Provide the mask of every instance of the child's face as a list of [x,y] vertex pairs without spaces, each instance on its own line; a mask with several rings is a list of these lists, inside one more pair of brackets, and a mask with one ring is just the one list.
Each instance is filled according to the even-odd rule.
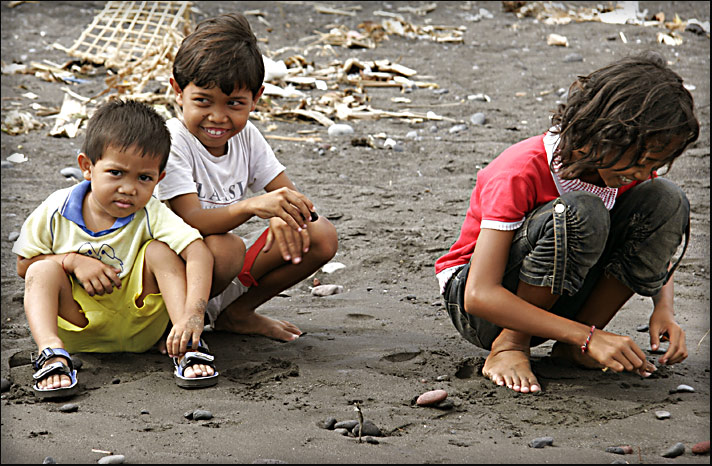
[[219,87],[205,88],[199,87],[191,82],[184,89],[180,89],[175,81],[171,79],[177,102],[182,108],[184,122],[187,128],[203,145],[213,156],[221,156],[226,153],[228,140],[243,130],[248,120],[250,112],[255,109],[256,104],[262,93],[262,88],[255,97],[250,90],[236,87],[230,95],[225,95]]
[[[634,181],[645,181],[651,176],[652,172],[658,170],[667,164],[671,156],[679,147],[679,140],[673,139],[667,146],[663,147],[652,145],[642,155],[635,165],[625,169],[635,157],[635,146],[626,151],[616,164],[608,168],[602,169],[598,169],[598,174],[607,187],[616,188],[629,184]],[[604,157],[604,164],[605,162],[608,157]]]
[[91,181],[91,190],[87,195],[83,209],[89,209],[88,213],[94,218],[113,222],[114,219],[128,216],[143,208],[149,201],[156,185],[165,174],[160,172],[160,162],[159,158],[141,154],[134,146],[122,151],[110,145],[103,153],[101,158],[94,165],[85,154],[79,154],[78,159],[79,165],[86,179]]

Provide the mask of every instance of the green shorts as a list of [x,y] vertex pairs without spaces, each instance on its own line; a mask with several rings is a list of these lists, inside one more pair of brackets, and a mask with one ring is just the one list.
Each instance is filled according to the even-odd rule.
[[151,348],[162,336],[166,329],[170,319],[161,294],[151,294],[146,297],[142,306],[138,308],[136,301],[142,293],[143,285],[142,279],[146,247],[151,241],[147,241],[140,249],[136,261],[128,275],[123,278],[121,289],[116,288],[109,294],[90,296],[74,277],[70,277],[73,297],[78,304],[89,323],[82,329],[58,316],[58,333],[68,352],[97,352],[101,353],[120,352],[143,352]]

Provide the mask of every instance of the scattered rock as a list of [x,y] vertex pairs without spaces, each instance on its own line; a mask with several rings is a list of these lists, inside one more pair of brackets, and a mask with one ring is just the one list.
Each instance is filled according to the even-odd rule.
[[477,93],[479,94],[468,95],[468,100],[482,101],[486,102],[490,102],[491,98],[487,95],[482,93]]
[[79,406],[77,404],[73,403],[63,404],[60,408],[57,409],[61,412],[68,413],[79,411],[78,410]]
[[400,144],[396,143],[392,148],[395,152],[404,152],[405,150],[405,148]]
[[583,56],[577,53],[572,53],[567,55],[566,55],[563,61],[566,62],[582,62],[583,60]]
[[662,456],[668,458],[673,458],[682,455],[685,451],[685,447],[683,443],[678,442],[670,448],[664,453],[663,452]]
[[446,399],[448,395],[445,390],[440,389],[426,392],[420,395],[416,400],[416,404],[420,406],[425,406],[432,405],[436,403],[440,402]]
[[0,161],[0,168],[4,169],[8,168],[12,168],[14,166],[12,163],[5,160],[1,160],[3,161]]
[[662,410],[658,411],[655,411],[655,415],[657,419],[661,419],[662,420],[670,418],[671,414],[669,412]]
[[74,369],[79,370],[83,365],[83,361],[79,358],[76,356],[69,356],[71,357],[74,368]]
[[461,124],[460,125],[456,125],[454,126],[449,129],[449,133],[451,134],[467,130],[467,125]]
[[418,137],[418,133],[416,130],[412,130],[407,133],[405,137],[407,139],[417,139]]
[[189,419],[187,420],[192,420],[193,418],[193,411],[188,411],[183,414],[184,418]]
[[336,423],[335,422],[334,429],[346,429],[350,432],[357,424],[358,426],[358,420],[349,420],[345,421],[341,421]]
[[470,122],[474,125],[483,125],[486,121],[486,117],[484,113],[479,112],[470,116]]
[[435,89],[433,92],[434,94],[439,95],[450,93],[448,89]]
[[111,383],[114,384],[119,384],[121,382],[120,379],[121,378],[116,378],[112,379]]
[[670,394],[675,393],[679,393],[686,392],[690,393],[695,392],[694,388],[688,385],[684,384],[680,384],[674,389],[669,391]]
[[448,381],[450,380],[450,376],[448,375],[441,375],[436,378],[437,381]]
[[66,167],[62,169],[61,168],[60,172],[64,177],[68,178],[72,178],[72,177],[79,181],[84,179],[82,172],[79,168],[75,167]]
[[342,293],[344,289],[343,286],[339,285],[327,284],[329,285],[320,285],[312,288],[311,293],[314,296],[322,296],[320,297],[327,296]]
[[330,274],[336,271],[341,269],[346,268],[346,265],[342,263],[338,262],[334,262],[332,261],[322,266],[321,270],[325,273]]
[[196,409],[192,414],[192,419],[195,420],[209,420],[213,418],[213,414],[209,411],[208,410],[204,410]]
[[145,415],[143,414],[147,415],[151,413],[148,410],[144,409],[143,408],[140,412],[140,414]]
[[628,445],[623,446],[607,447],[605,451],[609,453],[619,454],[620,455],[630,454],[634,453],[632,447]]
[[12,231],[8,236],[8,240],[12,242],[13,242],[19,237],[20,233],[16,231]]
[[362,440],[370,444],[379,444],[380,442],[376,439],[370,436],[365,436],[367,437],[362,437]]
[[709,440],[707,441],[699,442],[692,447],[692,453],[695,454],[700,455],[709,454],[710,450],[710,442]]
[[452,409],[456,406],[455,405],[454,401],[450,399],[445,399],[431,406],[438,409],[447,410]]
[[316,423],[319,428],[330,430],[333,430],[337,421],[336,420],[335,418],[331,417],[325,420],[321,421],[319,421]]
[[644,324],[637,326],[636,329],[638,332],[647,332],[649,329],[649,325],[647,324]]
[[110,455],[101,458],[98,460],[98,464],[123,464],[125,461],[125,456],[123,455]]
[[334,124],[328,127],[328,136],[339,136],[353,134],[355,130],[350,125],[346,124]]
[[53,457],[49,456],[44,459],[42,464],[57,464],[55,459]]
[[347,436],[350,432],[348,429],[344,428],[335,428],[334,431],[335,432],[345,436]]
[[[363,429],[362,436],[374,436],[379,437],[383,435],[379,427],[375,425],[372,421],[366,419],[363,423]],[[352,430],[353,436],[359,436],[359,430],[360,426],[357,424]]]
[[6,378],[2,378],[0,381],[0,391],[3,392],[4,392],[9,390],[11,386],[11,382],[7,379]]
[[529,445],[530,447],[535,448],[544,448],[545,446],[549,446],[553,445],[553,441],[554,441],[553,437],[539,437],[541,438],[536,438],[531,441]]

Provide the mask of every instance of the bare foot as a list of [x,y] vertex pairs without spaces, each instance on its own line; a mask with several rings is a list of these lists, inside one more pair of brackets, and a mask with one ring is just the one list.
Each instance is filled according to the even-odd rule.
[[552,358],[561,359],[586,368],[593,369],[600,369],[605,367],[587,354],[581,352],[580,347],[574,345],[570,345],[559,342],[557,342],[552,346],[551,356]]
[[234,317],[228,310],[221,313],[215,323],[215,330],[222,330],[242,334],[256,334],[283,341],[292,341],[297,339],[302,333],[297,327],[287,321],[277,320],[258,314],[252,310],[245,316]]
[[524,393],[532,393],[539,392],[541,389],[537,379],[531,369],[530,358],[530,353],[528,344],[522,345],[505,338],[504,339],[501,334],[493,344],[492,349],[484,364],[482,372],[484,375],[500,386],[506,386],[514,391]]
[[[37,386],[41,389],[56,389],[64,387],[69,387],[71,384],[71,379],[68,375],[62,374],[55,374],[47,377],[37,382]],[[47,365],[58,361],[67,364],[66,358],[60,357],[56,357],[50,359],[46,361],[43,367],[47,366]]]

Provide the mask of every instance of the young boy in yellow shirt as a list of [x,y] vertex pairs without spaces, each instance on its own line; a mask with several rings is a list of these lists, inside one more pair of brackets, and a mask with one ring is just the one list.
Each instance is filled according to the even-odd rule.
[[[212,355],[199,348],[205,309],[211,284],[212,256],[197,230],[189,226],[152,195],[155,186],[163,176],[170,149],[170,135],[162,118],[151,108],[138,102],[121,100],[102,105],[90,119],[84,144],[77,161],[86,181],[52,193],[26,220],[12,249],[17,256],[17,273],[26,280],[24,306],[31,332],[40,353],[36,360],[33,390],[41,398],[65,397],[77,392],[77,378],[69,352],[145,352],[162,337],[170,320],[173,325],[166,341],[166,350],[173,358],[178,386],[191,387],[212,385],[218,382]],[[187,351],[189,344],[198,351]]]
[[[172,136],[171,153],[164,178],[158,185],[157,195],[188,223],[200,231],[214,257],[213,282],[207,313],[210,323],[215,329],[247,334],[258,334],[285,341],[295,340],[302,332],[293,324],[257,314],[255,308],[312,274],[333,257],[337,249],[337,235],[334,226],[326,219],[316,215],[313,203],[296,189],[265,139],[248,119],[263,91],[264,62],[246,17],[238,13],[224,15],[203,21],[183,42],[175,58],[171,83],[182,111],[182,118],[169,119],[167,124]],[[269,220],[269,226],[246,240],[230,232],[255,216]],[[263,190],[267,193],[246,198],[248,187],[254,194]]]

